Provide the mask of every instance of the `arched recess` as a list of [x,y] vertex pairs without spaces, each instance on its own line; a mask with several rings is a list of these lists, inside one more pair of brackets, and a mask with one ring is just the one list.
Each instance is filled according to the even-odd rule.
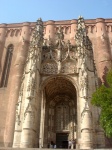
[[77,96],[78,92],[77,91],[78,87],[73,79],[66,76],[51,76],[53,77],[49,77],[49,79],[45,80],[41,87],[43,92],[41,107],[41,115],[40,134],[40,145],[44,146],[42,147],[47,147],[48,143],[49,143],[52,141],[57,144],[58,149],[59,148],[64,147],[62,148],[67,148],[68,146],[68,140],[72,139],[77,139]]
[[11,64],[12,58],[14,47],[11,43],[7,48],[5,60],[3,68],[2,76],[1,81],[0,87],[7,87],[9,75]]

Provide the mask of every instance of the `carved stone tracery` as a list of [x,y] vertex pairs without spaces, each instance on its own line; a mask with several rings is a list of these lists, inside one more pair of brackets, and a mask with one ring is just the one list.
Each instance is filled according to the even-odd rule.
[[62,102],[56,106],[56,131],[64,131],[65,129],[65,131],[69,130],[69,106]]
[[70,132],[70,137],[74,138],[74,132],[76,132],[75,127],[76,123],[77,125],[76,112],[76,107],[75,100],[70,98],[69,95],[68,97],[66,92],[63,96],[63,94],[56,95],[53,99],[52,97],[48,104],[49,108],[48,117],[48,125],[49,123],[48,132],[48,138],[53,136],[53,133],[59,133]]
[[[77,59],[76,54],[77,56],[77,50],[75,46],[71,45],[70,41],[69,41],[65,43],[64,39],[64,35],[61,27],[59,27],[59,29],[56,34],[56,42],[54,43],[52,43],[51,39],[45,40],[43,47],[42,56],[42,67],[41,72],[44,74],[66,74],[68,73],[72,74],[76,73]],[[52,68],[51,70],[51,63],[56,65],[52,66],[54,67],[54,69]],[[72,65],[72,69],[71,67]]]

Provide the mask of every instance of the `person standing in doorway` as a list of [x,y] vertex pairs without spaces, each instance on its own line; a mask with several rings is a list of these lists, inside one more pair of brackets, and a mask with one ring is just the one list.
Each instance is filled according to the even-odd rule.
[[56,146],[56,143],[54,143],[54,148],[58,148]]
[[68,142],[68,149],[71,149],[72,143],[72,141],[70,139]]
[[50,143],[50,148],[54,148],[54,142],[52,140]]

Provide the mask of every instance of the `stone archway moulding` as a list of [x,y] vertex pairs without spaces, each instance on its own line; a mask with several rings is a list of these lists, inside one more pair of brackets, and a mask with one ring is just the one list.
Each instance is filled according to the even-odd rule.
[[79,90],[77,82],[71,77],[67,75],[54,75],[47,77],[45,80],[44,79],[40,85],[40,91],[42,91],[49,82],[51,80],[55,78],[59,78],[59,77],[63,78],[67,80],[71,83],[72,83],[76,90],[77,98],[79,97]]
[[[77,81],[79,80],[76,81],[77,76],[75,74],[74,77],[67,75],[53,75],[51,76],[46,77],[41,83],[40,86],[40,92],[43,96],[44,92],[45,87],[49,84],[49,83],[52,79],[56,79],[61,78],[66,80],[71,83],[72,86],[73,84],[74,90],[72,91],[76,93],[76,97],[77,105],[76,107],[78,108],[77,111],[76,115],[77,113],[77,127],[78,125],[77,130],[77,137],[76,135],[77,140],[77,142],[80,136],[79,132],[80,134],[80,118],[79,120],[80,116],[81,112],[80,114],[80,108],[77,107],[80,106],[79,90]],[[45,129],[41,129],[40,138],[41,139],[43,137],[45,136],[42,136],[42,131]],[[40,145],[43,145],[44,148],[45,145],[43,143],[44,140],[42,140],[41,142],[40,140]],[[43,101],[42,104],[45,103],[47,103],[42,100]],[[42,111],[41,114],[43,114],[43,111],[41,110]],[[46,104],[42,105],[45,106],[45,105]],[[42,106],[41,107],[42,109]]]

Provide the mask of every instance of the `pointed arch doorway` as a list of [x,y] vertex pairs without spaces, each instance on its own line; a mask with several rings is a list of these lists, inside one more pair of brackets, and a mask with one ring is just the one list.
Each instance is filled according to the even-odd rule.
[[57,145],[57,148],[68,148],[68,141],[72,139],[72,140],[77,138],[77,96],[76,89],[72,83],[67,79],[64,77],[54,77],[56,78],[49,79],[43,90],[41,105],[41,115],[40,134],[40,145],[42,145],[42,147],[48,147],[48,146],[51,142],[51,141]]

